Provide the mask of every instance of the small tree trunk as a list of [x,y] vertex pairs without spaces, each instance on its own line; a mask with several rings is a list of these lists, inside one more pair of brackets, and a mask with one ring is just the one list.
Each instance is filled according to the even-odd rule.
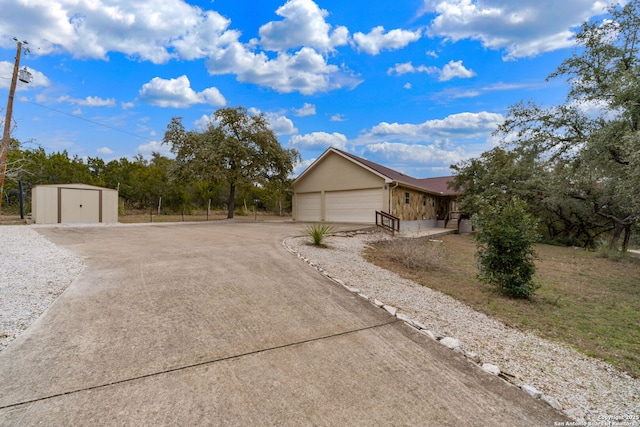
[[614,229],[610,244],[610,248],[614,250],[617,250],[619,240],[624,230],[624,225],[618,221],[614,221]]
[[625,224],[624,233],[624,237],[622,245],[622,251],[625,252],[628,250],[628,246],[630,239],[632,231],[632,229],[631,224]]
[[234,217],[235,201],[235,192],[236,188],[234,183],[230,183],[230,190],[228,204],[228,219],[232,219]]

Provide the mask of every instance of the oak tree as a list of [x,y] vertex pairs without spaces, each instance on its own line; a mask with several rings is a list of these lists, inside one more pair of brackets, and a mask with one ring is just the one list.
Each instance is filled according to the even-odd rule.
[[162,142],[171,145],[171,150],[176,156],[175,176],[183,180],[204,181],[217,183],[224,182],[229,187],[228,208],[228,218],[233,218],[235,206],[236,191],[239,185],[264,185],[270,182],[285,183],[300,155],[293,149],[283,149],[263,114],[252,115],[243,107],[218,109],[213,115],[213,120],[206,130],[199,132],[194,130],[186,131],[180,117],[173,118],[168,126]]

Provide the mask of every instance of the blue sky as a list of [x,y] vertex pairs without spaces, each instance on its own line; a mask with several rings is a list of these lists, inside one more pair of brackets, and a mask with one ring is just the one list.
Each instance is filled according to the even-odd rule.
[[66,150],[72,155],[100,157],[106,161],[141,154],[147,157],[154,151],[170,156],[169,147],[160,144],[170,118],[181,116],[186,129],[204,129],[216,108],[241,106],[265,114],[283,146],[296,148],[304,159],[295,169],[299,173],[331,145],[416,177],[449,176],[451,164],[473,157],[495,146],[491,133],[503,120],[509,106],[521,100],[535,100],[547,105],[563,102],[567,89],[562,79],[544,80],[573,51],[573,35],[581,22],[604,13],[608,2],[588,0],[354,0],[212,0],[135,0],[0,0],[0,105],[4,114],[16,46],[13,37],[28,41],[31,52],[20,61],[35,76],[32,84],[19,83],[14,104],[12,136],[29,148],[41,146],[48,152]]

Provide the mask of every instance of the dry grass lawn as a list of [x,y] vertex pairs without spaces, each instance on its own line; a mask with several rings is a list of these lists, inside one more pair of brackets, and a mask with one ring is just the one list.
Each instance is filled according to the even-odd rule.
[[[437,252],[446,252],[446,258],[438,263],[440,268],[407,267],[407,263],[398,259],[397,254],[401,252],[396,244],[416,245],[415,239],[395,240],[391,243],[379,243],[368,249],[366,255],[371,262],[431,288],[451,296],[482,312],[495,317],[513,327],[534,332],[540,336],[569,344],[587,355],[603,359],[636,378],[640,377],[640,258],[628,257],[618,261],[599,257],[594,253],[579,249],[546,245],[536,245],[537,261],[536,281],[542,285],[532,300],[515,300],[500,295],[490,286],[478,280],[475,265],[475,243],[471,235],[449,235],[442,237],[444,249]],[[420,245],[426,246],[430,242],[425,238],[420,238]]]
[[[165,214],[157,215],[156,211],[139,211],[129,211],[123,215],[119,215],[119,223],[126,223],[164,222],[188,222],[211,221],[227,219],[227,211],[216,210],[211,212],[207,218],[206,211],[199,211],[184,215],[178,214]],[[291,216],[281,216],[275,215],[269,212],[260,211],[256,212],[249,212],[246,216],[236,212],[234,215],[234,220],[241,221],[247,221],[284,220],[291,219]]]
[[[183,215],[179,214],[165,214],[157,215],[157,211],[153,210],[131,210],[119,215],[118,220],[121,223],[138,223],[161,222],[190,222],[213,221],[227,219],[227,211],[211,211],[208,217],[205,211],[198,211]],[[250,211],[246,216],[235,212],[234,219],[238,221],[281,221],[292,219],[290,215],[281,216],[275,215],[269,212],[259,211],[255,213]],[[21,219],[18,214],[0,214],[0,225],[21,225],[25,224],[25,220]]]

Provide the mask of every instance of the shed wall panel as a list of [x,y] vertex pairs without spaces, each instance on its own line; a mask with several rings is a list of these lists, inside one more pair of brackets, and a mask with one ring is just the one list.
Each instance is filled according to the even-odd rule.
[[118,205],[119,201],[118,196],[118,192],[114,190],[106,190],[106,189],[102,191],[102,223],[118,223]]
[[51,186],[38,186],[33,188],[32,193],[32,218],[35,223],[44,224],[58,223],[58,188]]
[[79,189],[61,188],[60,206],[61,218],[61,223],[96,223],[100,222],[100,190]]

